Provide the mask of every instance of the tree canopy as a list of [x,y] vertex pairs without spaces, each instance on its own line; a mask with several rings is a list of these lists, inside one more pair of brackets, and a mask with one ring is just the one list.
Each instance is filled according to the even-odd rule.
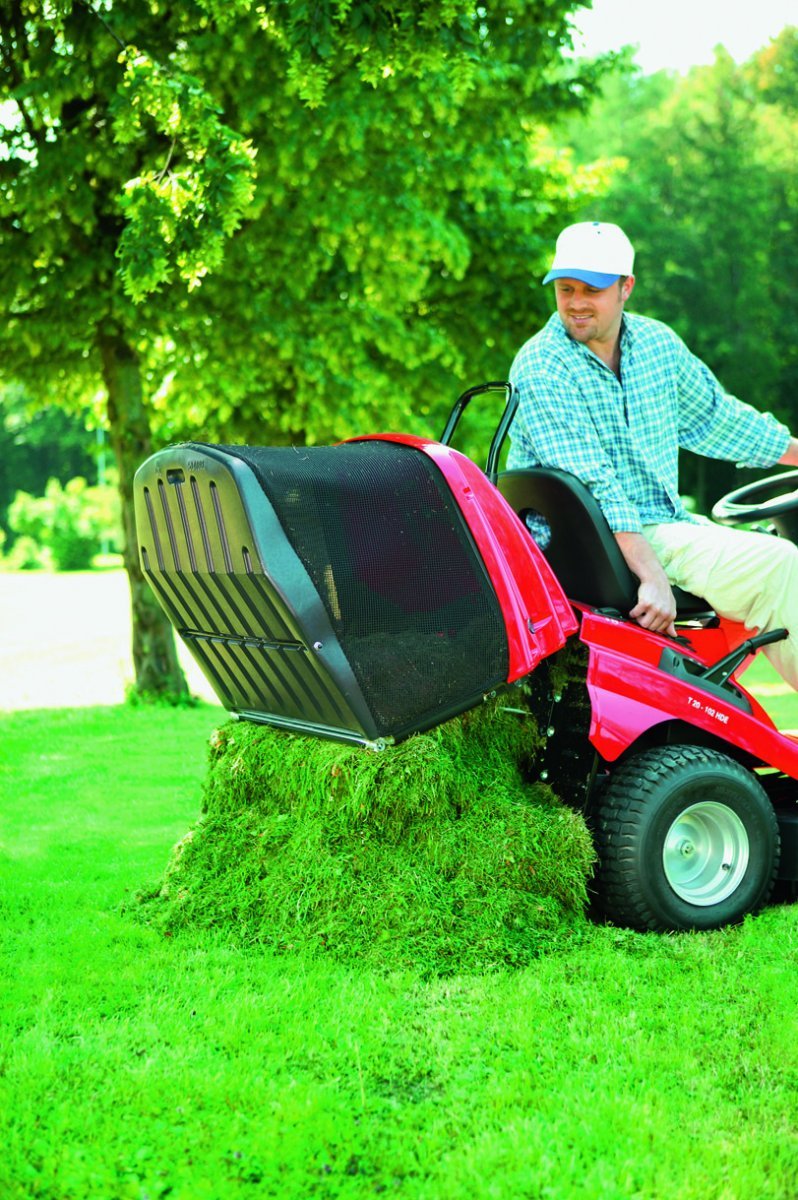
[[12,0],[0,7],[5,126],[0,164],[0,259],[7,318],[0,332],[4,374],[51,401],[80,404],[102,387],[123,499],[134,612],[134,661],[143,690],[182,687],[167,631],[139,574],[131,501],[132,473],[159,437],[244,438],[262,442],[323,439],[414,419],[429,433],[430,414],[464,382],[506,371],[508,359],[542,302],[528,286],[586,178],[544,145],[538,130],[555,113],[585,102],[599,69],[566,61],[572,0],[515,0],[475,6],[456,0],[399,0],[379,5],[351,0],[195,0],[167,7],[158,0],[53,0],[45,9],[29,0]]

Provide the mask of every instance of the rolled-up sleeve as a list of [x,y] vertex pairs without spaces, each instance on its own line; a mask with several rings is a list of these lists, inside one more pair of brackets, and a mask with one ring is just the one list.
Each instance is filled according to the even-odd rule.
[[679,444],[685,448],[710,457],[735,461],[742,467],[768,467],[774,465],[786,452],[790,438],[789,430],[770,413],[761,412],[726,392],[709,368],[691,353],[680,341],[677,352],[679,408]]

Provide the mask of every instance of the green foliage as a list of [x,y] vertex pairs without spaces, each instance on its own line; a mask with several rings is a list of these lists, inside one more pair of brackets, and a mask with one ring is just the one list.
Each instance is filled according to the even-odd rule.
[[88,431],[84,420],[54,405],[36,407],[21,389],[14,387],[0,388],[0,527],[8,529],[6,511],[16,491],[21,490],[36,495],[42,495],[48,479],[57,478],[64,482],[77,476],[98,477],[104,466],[104,458],[95,458],[98,434],[94,431]]
[[[301,2],[114,0],[113,4],[56,0],[48,6],[0,6],[5,128],[0,163],[0,242],[7,319],[0,323],[0,354],[6,376],[20,380],[40,399],[91,403],[101,390],[107,398],[108,430],[119,470],[136,631],[148,626],[135,550],[131,495],[132,475],[157,442],[187,437],[274,443],[325,441],[384,425],[435,433],[460,385],[505,373],[516,346],[544,313],[545,299],[529,286],[577,190],[540,152],[540,128],[559,108],[583,105],[601,68],[563,63],[573,0],[518,0],[475,7],[460,0]],[[170,632],[162,622],[151,663],[168,661]],[[137,678],[148,671],[134,651]]]
[[762,99],[785,112],[792,118],[798,117],[798,88],[795,83],[798,78],[798,27],[788,27],[756,55],[752,61],[750,73],[753,83]]
[[[134,47],[126,47],[119,58],[125,69],[119,101],[113,105],[115,140],[124,146],[142,139],[145,114],[152,120],[158,132],[172,139],[168,159],[158,171],[152,169],[125,183],[121,206],[127,221],[117,249],[125,288],[137,302],[169,280],[175,272],[194,289],[208,272],[217,269],[223,260],[226,241],[239,226],[255,189],[255,152],[251,143],[225,125],[198,78],[176,70],[167,71]],[[178,169],[170,164],[174,155],[184,164]]]
[[[27,535],[22,535],[15,539],[11,548],[0,557],[0,571],[33,571],[50,569],[52,565],[52,560],[48,551],[35,539]],[[6,536],[3,532],[3,544],[0,549],[5,550]]]
[[[398,73],[420,81],[451,73],[465,92],[472,85],[474,70],[509,37],[520,46],[523,40],[532,59],[539,64],[555,65],[562,50],[571,47],[570,9],[589,6],[590,2],[563,4],[556,0],[510,0],[498,6],[487,1],[477,6],[458,0],[394,0],[386,5],[352,0],[319,3],[314,0],[275,0],[265,6],[254,0],[200,0],[222,29],[255,13],[265,36],[280,46],[287,62],[287,77],[292,91],[311,109],[328,102],[328,92],[342,60],[361,81],[375,88]],[[551,79],[550,109],[572,102],[572,79],[562,70]],[[518,83],[522,91],[525,85],[519,72]],[[588,67],[581,78],[591,75]]]
[[[118,492],[112,485],[88,485],[85,479],[78,477],[63,485],[56,479],[48,480],[44,495],[38,498],[19,490],[8,510],[8,519],[11,530],[29,547],[33,544],[39,549],[37,565],[52,564],[57,570],[79,570],[89,568],[95,555],[118,547],[120,532]],[[17,550],[14,562],[18,568],[31,564],[19,561],[21,551]]]
[[[214,22],[194,3],[162,10],[151,0],[120,0],[106,13],[62,2],[59,23],[33,17],[0,27],[11,65],[7,96],[18,115],[6,127],[0,238],[11,297],[7,338],[0,335],[7,371],[24,376],[36,391],[67,371],[69,390],[95,385],[103,370],[98,344],[119,333],[143,364],[145,402],[157,396],[167,429],[259,430],[261,440],[318,439],[373,424],[375,412],[396,423],[451,398],[459,380],[506,372],[508,359],[540,303],[528,289],[563,210],[580,190],[540,152],[539,124],[558,107],[578,105],[595,82],[596,68],[565,68],[558,57],[569,41],[568,0],[516,0],[498,10],[459,3],[370,5],[208,5]],[[314,67],[326,72],[322,107],[313,112],[297,92],[313,85]]]
[[[577,119],[564,126],[562,136],[574,146],[578,161],[591,162],[600,154],[616,164],[604,197],[585,206],[580,216],[616,220],[626,228],[637,248],[637,282],[631,307],[672,324],[696,353],[707,362],[730,392],[798,427],[798,320],[789,296],[798,260],[794,230],[798,215],[795,148],[798,132],[795,75],[790,71],[796,33],[788,29],[767,50],[740,67],[721,49],[711,67],[695,68],[684,77],[661,74],[645,78],[629,67],[606,83],[602,97],[585,121]],[[683,486],[696,494],[703,512],[723,492],[752,476],[735,479],[734,467],[686,456]]]
[[522,769],[534,750],[534,727],[495,707],[478,710],[379,754],[242,723],[225,726],[214,737],[203,820],[177,845],[161,886],[146,897],[142,915],[168,931],[210,927],[239,945],[260,944],[281,952],[324,953],[342,962],[361,962],[385,969],[407,966],[438,974],[524,965],[547,949],[566,943],[584,928],[583,910],[593,851],[583,820],[545,790],[526,787]]

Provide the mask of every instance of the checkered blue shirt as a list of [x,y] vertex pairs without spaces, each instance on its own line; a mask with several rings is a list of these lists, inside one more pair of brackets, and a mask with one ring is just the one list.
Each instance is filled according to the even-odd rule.
[[523,346],[514,360],[510,377],[521,396],[511,432],[510,468],[542,465],[570,471],[588,485],[598,501],[613,531],[640,532],[645,524],[693,519],[684,507],[678,491],[678,454],[680,446],[710,457],[737,461],[739,466],[762,467],[772,466],[787,450],[790,434],[771,414],[762,413],[724,392],[716,378],[668,326],[646,317],[624,314],[621,335],[621,379],[584,345],[570,338],[556,312],[544,327]]

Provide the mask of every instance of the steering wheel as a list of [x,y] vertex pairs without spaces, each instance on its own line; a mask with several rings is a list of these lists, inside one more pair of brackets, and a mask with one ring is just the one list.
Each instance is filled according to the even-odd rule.
[[769,521],[782,536],[798,542],[798,470],[791,470],[752,483],[730,492],[719,499],[712,508],[712,518],[721,524],[732,525],[762,521]]

